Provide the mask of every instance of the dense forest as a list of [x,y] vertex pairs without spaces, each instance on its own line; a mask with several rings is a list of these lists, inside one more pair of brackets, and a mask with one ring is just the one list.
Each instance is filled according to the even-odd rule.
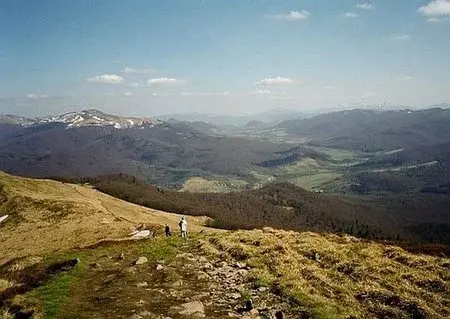
[[66,182],[89,184],[100,191],[127,201],[148,207],[174,213],[197,216],[207,216],[213,218],[210,226],[227,229],[250,229],[268,226],[285,229],[303,231],[307,230],[322,232],[340,232],[371,239],[416,239],[411,234],[403,231],[392,222],[387,211],[372,202],[367,202],[357,199],[339,197],[309,192],[294,185],[286,183],[270,185],[258,190],[252,190],[240,192],[220,194],[214,193],[190,193],[159,189],[131,176],[122,174],[104,176],[72,179],[53,177],[55,179]]

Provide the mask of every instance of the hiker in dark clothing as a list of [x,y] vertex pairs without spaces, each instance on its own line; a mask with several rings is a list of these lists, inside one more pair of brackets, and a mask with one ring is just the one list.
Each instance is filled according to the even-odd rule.
[[167,224],[165,224],[165,236],[167,237],[172,236],[170,226]]

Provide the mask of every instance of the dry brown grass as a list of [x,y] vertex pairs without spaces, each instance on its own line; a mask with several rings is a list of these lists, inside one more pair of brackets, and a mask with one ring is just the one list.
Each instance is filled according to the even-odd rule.
[[449,259],[410,254],[398,247],[363,241],[353,237],[305,232],[301,233],[274,230],[267,228],[263,230],[241,231],[211,236],[202,246],[208,253],[223,254],[233,259],[244,260],[253,267],[252,275],[256,285],[266,285],[308,310],[317,318],[347,318],[352,315],[361,318],[420,318],[421,311],[427,314],[429,318],[450,318],[450,272],[448,267]]
[[0,318],[3,319],[12,319],[15,317],[12,314],[5,310],[6,311],[2,311],[0,314]]
[[9,281],[5,279],[0,278],[0,293],[9,288],[13,286],[14,284],[14,283]]
[[[67,250],[74,247],[88,245],[106,239],[112,239],[125,238],[133,228],[142,223],[156,225],[160,225],[162,232],[162,226],[168,222],[176,232],[180,215],[150,209],[123,201],[83,186],[47,180],[39,180],[12,176],[0,171],[0,184],[7,199],[0,201],[0,215],[9,214],[9,218],[0,225],[0,239],[1,245],[0,264],[10,259],[20,257],[35,255],[43,255],[50,252]],[[205,230],[206,217],[188,217],[189,227],[192,232]]]

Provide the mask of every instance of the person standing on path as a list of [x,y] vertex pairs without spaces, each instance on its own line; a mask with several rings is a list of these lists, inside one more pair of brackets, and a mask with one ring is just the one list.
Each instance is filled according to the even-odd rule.
[[171,230],[169,225],[166,223],[165,226],[165,236],[167,237],[172,236]]
[[179,223],[179,225],[182,239],[183,238],[187,238],[187,222],[185,217],[182,217],[182,218]]

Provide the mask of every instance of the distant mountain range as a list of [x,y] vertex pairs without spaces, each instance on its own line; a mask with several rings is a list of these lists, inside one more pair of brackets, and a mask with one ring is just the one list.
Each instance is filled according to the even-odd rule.
[[[397,192],[434,187],[441,192],[450,180],[450,109],[433,108],[417,110],[408,109],[391,111],[356,109],[323,114],[306,118],[297,118],[269,124],[254,119],[238,128],[219,126],[203,122],[182,122],[175,120],[166,121],[144,118],[111,115],[92,109],[79,112],[73,112],[47,118],[31,119],[12,115],[0,116],[0,169],[11,173],[42,177],[51,175],[72,176],[87,176],[117,173],[125,173],[137,176],[158,186],[181,188],[182,184],[191,177],[201,177],[216,180],[231,178],[257,187],[282,176],[280,181],[286,181],[286,167],[304,159],[310,159],[316,162],[318,174],[339,173],[348,191],[350,181],[362,186],[357,192],[390,190]],[[366,159],[346,168],[344,163],[336,165],[327,153],[327,149],[345,149]],[[303,175],[309,173],[302,168]],[[299,170],[293,166],[294,173]]]
[[428,109],[414,110],[408,109],[392,111],[383,111],[356,109],[324,114],[308,119],[298,119],[283,121],[275,127],[290,135],[308,137],[312,143],[320,146],[349,149],[370,152],[437,144],[450,141],[450,109],[432,108]]
[[134,127],[142,127],[155,125],[161,122],[159,121],[148,118],[128,117],[124,117],[107,114],[94,109],[91,109],[78,112],[72,112],[50,117],[32,119],[13,115],[0,115],[0,124],[4,124],[19,125],[25,127],[36,126],[44,124],[61,123],[65,124],[67,128],[71,128],[95,126],[112,126],[118,129],[122,129]]
[[216,175],[239,176],[245,175],[253,167],[257,167],[258,163],[277,159],[299,151],[291,146],[227,136],[212,136],[211,132],[205,133],[211,127],[207,125],[194,125],[186,123],[170,123],[143,118],[112,116],[93,109],[80,112],[66,114],[45,119],[29,120],[21,120],[17,117],[7,116],[0,121],[0,169],[12,173],[39,177],[52,175],[71,176],[89,176],[101,174],[124,173],[135,175],[160,186],[178,186],[191,176],[207,176]]

